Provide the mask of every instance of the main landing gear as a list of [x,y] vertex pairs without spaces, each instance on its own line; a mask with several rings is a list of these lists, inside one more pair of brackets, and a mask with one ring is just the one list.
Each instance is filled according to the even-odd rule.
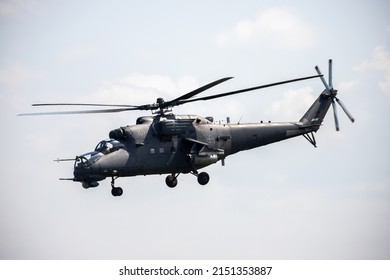
[[123,189],[120,187],[115,187],[115,179],[117,178],[112,177],[111,186],[112,187],[111,194],[116,197],[119,196],[121,196],[123,193]]
[[208,173],[204,172],[202,172],[198,174],[197,177],[198,183],[201,185],[206,185],[209,181],[210,177],[209,177]]
[[[190,173],[197,177],[197,180],[200,185],[205,185],[209,182],[210,178],[208,174],[209,173],[203,172],[199,173],[196,171],[194,171]],[[171,188],[173,188],[177,186],[178,182],[177,178],[179,175],[179,173],[174,173],[172,174],[167,176],[165,181],[167,186]],[[120,187],[116,187],[115,184],[115,180],[119,177],[112,177],[111,183],[112,191],[111,189],[111,194],[115,197],[121,196],[123,193],[123,189]]]
[[[210,178],[208,173],[204,172],[199,173],[196,171],[190,173],[197,177],[197,180],[200,185],[205,185],[209,182]],[[167,176],[165,181],[167,186],[171,188],[173,188],[177,186],[178,180],[177,182],[177,177],[180,175],[178,174],[173,173],[173,174]]]
[[177,178],[179,174],[175,175],[177,174],[172,174],[167,176],[165,181],[167,186],[171,188],[172,188],[176,187],[177,183],[178,183]]

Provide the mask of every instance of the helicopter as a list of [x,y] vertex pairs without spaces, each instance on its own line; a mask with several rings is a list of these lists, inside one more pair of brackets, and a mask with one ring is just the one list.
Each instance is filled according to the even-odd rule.
[[[328,83],[325,79],[318,66],[314,66],[318,75],[304,77],[202,97],[193,98],[198,94],[231,79],[232,77],[223,78],[212,82],[172,100],[166,101],[162,98],[158,98],[155,103],[140,105],[118,105],[87,103],[46,103],[32,104],[32,106],[78,106],[111,107],[90,110],[25,113],[19,116],[110,113],[139,110],[152,112],[152,116],[143,116],[138,118],[135,125],[128,125],[109,131],[109,139],[100,141],[93,151],[82,154],[72,159],[57,159],[57,161],[74,161],[73,178],[60,178],[60,180],[69,180],[80,183],[86,189],[98,187],[99,182],[107,178],[111,178],[111,194],[116,197],[123,195],[123,189],[114,184],[117,179],[123,177],[158,174],[167,174],[165,182],[168,187],[173,188],[177,186],[179,174],[191,174],[197,177],[199,185],[206,185],[210,179],[209,173],[199,170],[219,161],[225,166],[225,158],[238,152],[255,148],[302,135],[316,148],[316,140],[313,133],[318,131],[331,104],[333,108],[336,130],[339,131],[339,125],[336,106],[336,101],[353,123],[355,120],[337,96],[337,90],[333,88],[332,77],[332,59],[329,63]],[[222,124],[214,123],[213,117],[204,117],[190,114],[184,115],[177,115],[172,113],[173,107],[194,102],[210,100],[289,83],[307,80],[319,77],[326,87],[299,121],[285,122],[265,122],[238,124],[231,124],[229,118]]]

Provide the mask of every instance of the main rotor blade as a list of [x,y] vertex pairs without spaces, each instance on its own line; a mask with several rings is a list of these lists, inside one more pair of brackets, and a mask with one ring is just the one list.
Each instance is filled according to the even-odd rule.
[[352,123],[356,120],[353,117],[342,102],[341,101],[341,100],[336,97],[337,98],[335,98],[338,103],[343,110],[351,121]]
[[194,99],[186,100],[180,100],[175,104],[178,105],[184,104],[186,103],[198,101],[203,101],[218,98],[241,93],[269,87],[285,84],[304,80],[311,79],[324,76],[321,74],[319,75],[311,76],[300,78],[289,80],[274,83],[253,87],[239,90],[218,94]]
[[179,101],[188,99],[192,97],[221,83],[233,78],[234,77],[227,77],[215,81],[205,85],[188,93],[181,96],[173,100],[165,102],[166,104],[167,102],[169,106],[174,105]]
[[105,113],[114,113],[126,111],[137,110],[148,110],[145,108],[141,107],[137,107],[135,108],[122,108],[110,109],[90,110],[70,111],[47,112],[27,113],[20,114],[17,116],[28,116],[47,115],[61,115],[80,114],[86,114]]
[[134,105],[133,105],[107,104],[88,103],[38,103],[36,104],[32,104],[32,106],[71,106],[96,106],[113,107],[139,107]]

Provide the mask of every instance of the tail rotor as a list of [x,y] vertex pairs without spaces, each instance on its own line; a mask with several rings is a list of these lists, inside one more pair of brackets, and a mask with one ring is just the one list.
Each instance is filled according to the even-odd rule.
[[339,124],[337,110],[337,106],[336,102],[337,102],[351,121],[352,122],[356,121],[355,120],[340,99],[336,97],[337,93],[337,90],[333,88],[332,75],[333,75],[332,70],[332,61],[330,58],[329,63],[329,78],[328,83],[327,83],[320,70],[318,66],[314,67],[319,75],[321,75],[321,79],[327,91],[327,95],[331,98],[332,98],[332,104],[334,115],[334,116],[336,131],[340,131]]

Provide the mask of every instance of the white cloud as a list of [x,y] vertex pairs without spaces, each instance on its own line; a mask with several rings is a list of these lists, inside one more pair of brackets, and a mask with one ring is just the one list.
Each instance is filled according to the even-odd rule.
[[0,86],[13,87],[24,84],[33,80],[37,78],[41,78],[45,75],[44,71],[36,69],[31,69],[22,63],[18,62],[11,62],[0,70]]
[[1,1],[0,4],[0,15],[10,15],[19,13],[20,10],[25,8],[22,7],[24,6],[22,1]]
[[358,81],[356,80],[352,80],[350,81],[343,81],[339,83],[338,84],[336,88],[338,90],[341,92],[345,92],[350,91],[356,88],[358,84]]
[[278,118],[290,120],[298,120],[309,108],[315,100],[313,93],[313,89],[310,87],[305,87],[295,90],[289,90],[283,94],[283,98],[272,103],[271,108],[266,111],[265,114],[273,118],[277,117]]
[[378,82],[379,87],[386,95],[390,96],[390,53],[384,45],[379,45],[373,50],[372,57],[369,59],[364,61],[354,69],[359,72],[382,72],[384,76],[382,80]]
[[85,43],[81,43],[81,44],[70,46],[64,49],[62,53],[60,55],[60,60],[63,62],[78,62],[82,60],[90,58],[94,58],[98,55],[98,51],[96,46],[91,44]]
[[0,15],[5,16],[22,16],[26,14],[31,12],[36,13],[41,13],[47,6],[47,1],[29,0],[28,1],[22,0],[4,0],[0,1]]
[[233,28],[222,31],[217,38],[217,45],[221,47],[237,43],[245,46],[253,44],[269,48],[288,49],[305,49],[313,46],[315,39],[315,33],[308,23],[307,23],[290,11],[285,9],[272,8],[261,13],[254,19],[244,19],[238,22]]
[[139,105],[149,103],[154,103],[159,96],[166,100],[170,100],[194,89],[198,87],[196,79],[190,76],[182,76],[177,79],[174,79],[168,76],[157,75],[131,74],[122,78],[107,82],[91,96],[87,96],[85,101],[90,102],[94,99],[94,102],[112,103],[117,103],[135,105]]
[[[69,102],[92,103],[119,104],[128,105],[138,105],[155,103],[157,98],[161,97],[166,101],[174,99],[198,88],[212,81],[202,81],[200,84],[195,77],[183,75],[177,78],[165,75],[155,74],[149,75],[147,74],[133,73],[117,79],[105,82],[94,92],[90,94],[81,96],[76,100],[72,100]],[[225,121],[225,117],[230,116],[232,122],[238,122],[243,116],[243,122],[253,121],[248,116],[248,108],[239,100],[232,98],[226,98],[219,104],[217,100],[212,103],[207,103],[203,101],[183,105],[174,108],[172,113],[181,114],[195,114],[203,116],[213,116],[217,122],[220,120]],[[116,119],[123,118],[123,121],[128,121],[128,114],[115,114]],[[134,112],[133,116],[148,115],[152,113],[145,110],[141,112]],[[198,96],[207,96],[215,93],[209,93],[205,91]]]

